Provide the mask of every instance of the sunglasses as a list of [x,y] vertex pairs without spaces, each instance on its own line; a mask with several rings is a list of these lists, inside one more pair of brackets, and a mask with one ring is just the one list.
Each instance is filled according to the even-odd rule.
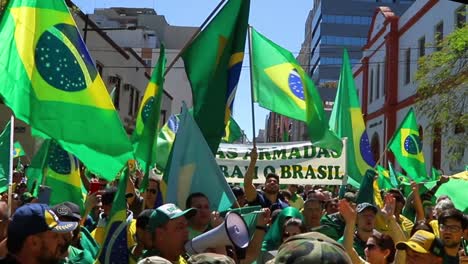
[[455,233],[461,231],[462,228],[459,226],[454,225],[450,225],[440,224],[440,230],[443,231],[447,231],[453,233]]
[[372,250],[377,248],[377,245],[373,244],[366,244],[365,247],[366,248],[369,250]]
[[147,189],[147,191],[153,194],[156,194],[157,193],[157,189]]

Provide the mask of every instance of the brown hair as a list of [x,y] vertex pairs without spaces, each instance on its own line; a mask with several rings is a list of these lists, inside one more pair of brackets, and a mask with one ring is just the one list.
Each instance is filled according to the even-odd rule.
[[386,259],[387,263],[392,263],[394,260],[395,255],[396,251],[394,242],[392,238],[389,235],[383,234],[374,230],[373,234],[370,236],[375,240],[377,245],[380,249],[385,250],[387,249],[390,250],[390,253]]

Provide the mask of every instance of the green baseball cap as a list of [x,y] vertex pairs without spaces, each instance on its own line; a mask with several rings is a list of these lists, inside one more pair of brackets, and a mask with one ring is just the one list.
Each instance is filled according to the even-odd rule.
[[164,225],[171,220],[184,216],[188,219],[195,215],[197,211],[195,208],[190,208],[184,211],[183,211],[174,204],[168,203],[161,206],[154,210],[150,216],[147,228],[149,232],[153,232],[157,228]]
[[289,263],[287,264],[306,263],[318,263],[351,264],[352,262],[342,245],[336,241],[320,233],[314,232],[307,233],[296,235],[289,238],[281,245],[275,258],[274,263],[278,264]]

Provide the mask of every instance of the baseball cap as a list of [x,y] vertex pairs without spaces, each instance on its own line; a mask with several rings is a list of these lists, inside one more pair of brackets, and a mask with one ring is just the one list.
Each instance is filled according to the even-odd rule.
[[286,263],[290,264],[301,263],[322,263],[351,264],[352,262],[342,245],[336,241],[320,233],[314,232],[310,232],[308,233],[300,234],[289,238],[285,241],[283,243],[280,247],[274,263],[279,264]]
[[22,204],[26,204],[31,202],[35,197],[29,192],[24,192],[20,197],[20,199],[22,203]]
[[139,263],[136,264],[173,264],[170,261],[158,256],[152,256],[143,259],[137,262]]
[[80,209],[79,206],[71,202],[63,202],[63,203],[55,205],[55,206],[51,208],[57,216],[61,217],[65,217],[71,221],[81,221]]
[[443,252],[442,245],[438,245],[436,236],[432,233],[424,230],[417,230],[413,235],[408,241],[402,242],[398,242],[396,245],[396,249],[401,250],[405,250],[409,248],[419,253],[427,254],[431,253],[440,257]]
[[195,208],[190,208],[184,211],[183,211],[175,205],[171,203],[169,203],[160,206],[152,212],[149,221],[148,225],[147,230],[153,232],[156,228],[165,224],[171,220],[179,217],[184,216],[188,219],[195,215],[197,211]]
[[227,256],[219,254],[211,253],[203,253],[191,256],[188,262],[192,264],[235,264],[235,261],[231,258]]
[[365,202],[363,203],[361,203],[357,205],[356,210],[357,213],[360,213],[369,208],[369,209],[373,209],[371,210],[376,214],[378,212],[378,208],[375,206],[369,203]]
[[60,221],[54,212],[45,204],[26,204],[26,205],[19,207],[13,215],[10,223],[8,227],[8,237],[25,238],[29,236],[48,231],[60,233],[65,233],[73,231],[77,227],[78,223],[76,222],[68,222]]

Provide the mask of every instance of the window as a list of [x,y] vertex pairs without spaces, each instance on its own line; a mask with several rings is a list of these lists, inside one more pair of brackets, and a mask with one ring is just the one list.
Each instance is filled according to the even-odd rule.
[[116,109],[119,110],[120,96],[121,81],[120,77],[116,76],[115,75],[114,80],[115,80],[113,84],[114,86],[114,98],[113,102]]
[[456,27],[459,28],[463,28],[466,23],[466,10],[465,5],[462,5],[461,7],[456,10],[455,17]]
[[138,113],[140,101],[140,91],[136,89],[135,90],[135,98],[134,109],[134,113]]
[[434,128],[433,133],[433,137],[432,156],[432,166],[436,168],[440,168],[441,162],[441,133],[442,131],[440,125],[435,125]]
[[373,98],[374,81],[374,73],[372,68],[370,76],[370,91],[369,102],[372,102]]
[[337,24],[343,24],[362,25],[370,25],[372,19],[371,17],[355,16],[332,15],[324,15],[323,17],[323,21],[324,23]]
[[425,36],[421,37],[418,41],[418,47],[419,53],[419,57],[423,57],[425,54]]
[[377,72],[376,77],[377,75],[376,82],[376,99],[380,98],[380,84],[381,80],[380,82],[381,77],[380,70],[380,62],[377,66]]
[[378,134],[375,131],[372,136],[370,146],[371,150],[374,160],[379,160],[380,158],[380,142]]
[[405,56],[405,84],[408,84],[410,81],[411,77],[411,73],[410,69],[411,63],[410,64],[411,58],[411,50],[409,47],[406,51]]
[[440,42],[441,43],[443,39],[443,21],[442,21],[436,25],[435,30],[435,40],[436,50],[439,51],[441,50]]
[[133,115],[134,105],[134,91],[135,91],[134,87],[131,87],[130,89],[129,106],[128,111],[128,115],[132,116]]
[[382,95],[385,96],[387,92],[386,89],[387,91],[387,62],[386,57],[384,57],[383,62],[383,90]]

